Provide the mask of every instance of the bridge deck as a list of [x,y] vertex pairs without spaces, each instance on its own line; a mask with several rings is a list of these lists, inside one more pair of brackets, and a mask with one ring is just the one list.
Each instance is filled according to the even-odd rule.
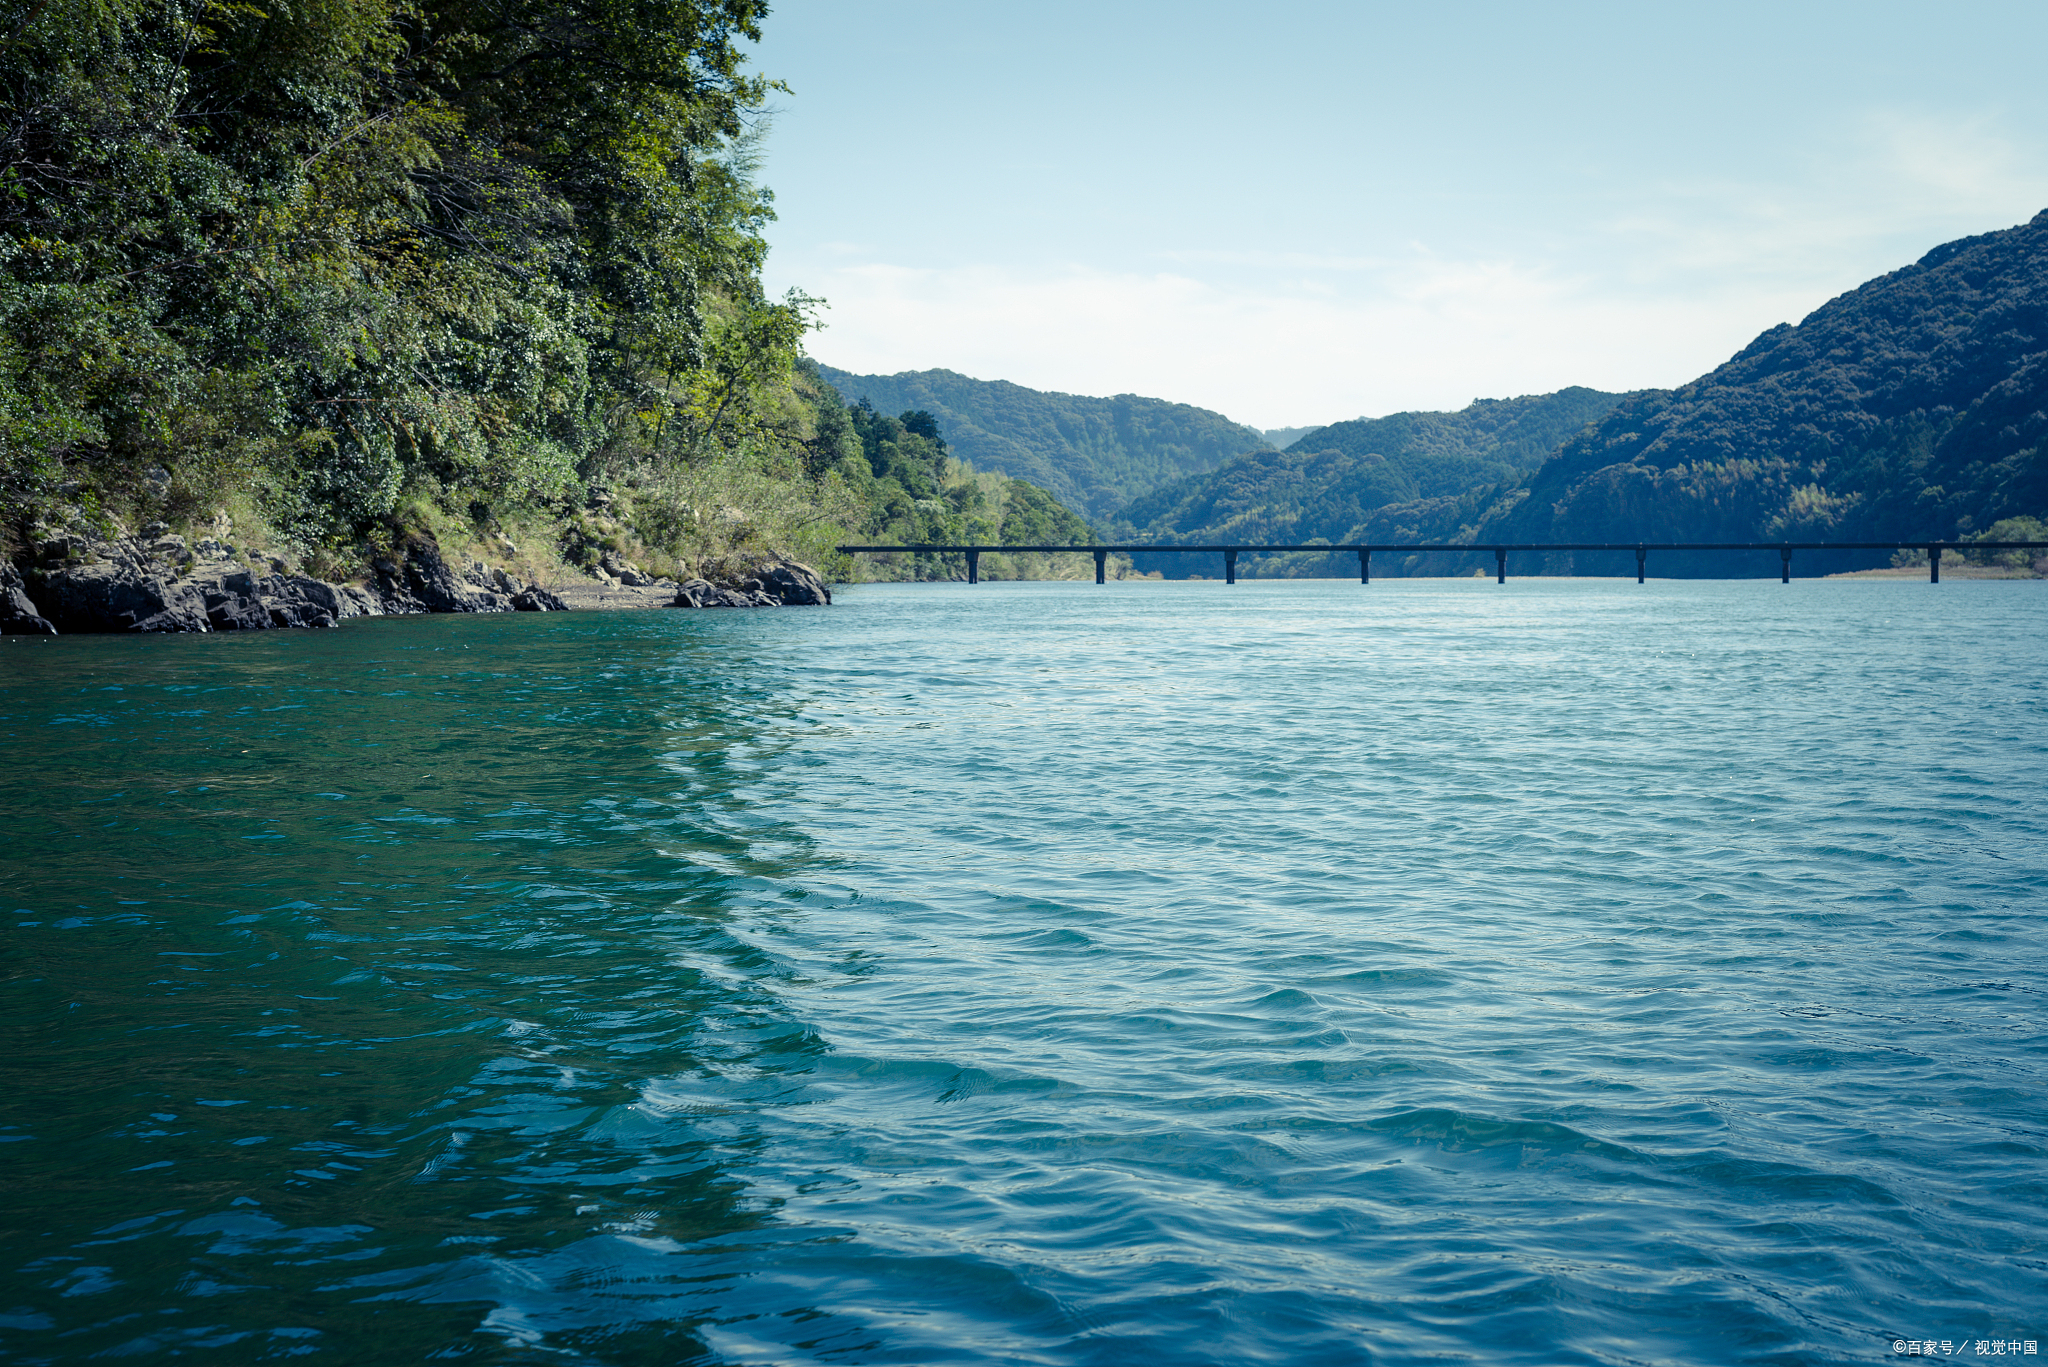
[[978,560],[983,552],[1088,553],[1095,557],[1096,583],[1103,583],[1106,556],[1112,553],[1221,553],[1225,558],[1226,582],[1235,584],[1237,558],[1241,553],[1350,552],[1359,555],[1361,583],[1370,583],[1370,558],[1373,552],[1402,553],[1490,552],[1495,556],[1498,582],[1505,583],[1506,555],[1511,552],[1634,552],[1639,583],[1644,581],[1647,554],[1651,551],[1778,551],[1781,556],[1781,582],[1789,582],[1793,551],[1924,550],[1929,554],[1930,582],[1939,583],[1940,559],[1944,551],[2048,549],[2048,541],[1995,541],[1967,542],[1920,540],[1839,542],[1811,541],[1749,542],[1524,543],[1268,544],[1159,545],[1155,544],[1090,545],[1018,545],[923,543],[888,545],[847,545],[834,548],[841,553],[965,553],[970,584],[978,582]]

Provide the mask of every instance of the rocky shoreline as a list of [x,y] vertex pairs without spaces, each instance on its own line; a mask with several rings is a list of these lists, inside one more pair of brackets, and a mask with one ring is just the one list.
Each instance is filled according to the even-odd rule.
[[330,628],[351,617],[419,614],[664,607],[762,607],[830,604],[830,589],[811,568],[773,556],[731,557],[711,570],[712,577],[681,582],[648,577],[627,566],[587,585],[543,587],[477,561],[452,567],[432,536],[416,531],[401,538],[390,553],[373,558],[373,577],[360,586],[287,573],[283,562],[252,563],[215,538],[190,544],[155,523],[134,534],[76,523],[72,529],[39,538],[25,566],[0,561],[0,635],[171,632]]

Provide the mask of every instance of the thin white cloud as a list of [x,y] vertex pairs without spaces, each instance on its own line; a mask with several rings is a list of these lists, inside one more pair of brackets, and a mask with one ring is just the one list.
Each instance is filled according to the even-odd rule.
[[1423,260],[1373,277],[1370,288],[1337,294],[1205,281],[1181,274],[1114,273],[1078,268],[1038,273],[992,267],[928,270],[890,264],[830,270],[814,288],[832,301],[829,330],[812,342],[815,353],[835,366],[867,374],[939,367],[1040,388],[1086,393],[1133,392],[1200,404],[1261,428],[1316,423],[1407,408],[1457,408],[1477,397],[1548,391],[1574,383],[1617,389],[1677,383],[1717,363],[1801,301],[1752,292],[1684,302],[1600,296],[1583,282],[1506,262]]

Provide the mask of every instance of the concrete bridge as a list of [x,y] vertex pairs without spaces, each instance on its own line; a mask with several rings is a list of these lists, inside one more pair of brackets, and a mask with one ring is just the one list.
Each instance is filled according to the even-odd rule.
[[1532,543],[1316,545],[1016,545],[922,543],[898,545],[847,545],[834,548],[845,554],[889,552],[965,553],[969,583],[977,583],[979,558],[983,552],[1088,553],[1094,557],[1096,584],[1105,582],[1105,560],[1110,553],[1171,553],[1222,554],[1226,583],[1235,584],[1239,554],[1287,552],[1355,552],[1359,558],[1361,584],[1370,583],[1370,563],[1373,552],[1406,554],[1422,552],[1493,553],[1498,582],[1504,584],[1509,552],[1634,552],[1638,583],[1643,582],[1649,552],[1779,552],[1781,559],[1781,582],[1789,583],[1794,551],[1925,550],[1929,556],[1930,582],[1939,583],[1942,552],[2048,548],[2045,541],[1952,542],[1948,541],[1650,543]]

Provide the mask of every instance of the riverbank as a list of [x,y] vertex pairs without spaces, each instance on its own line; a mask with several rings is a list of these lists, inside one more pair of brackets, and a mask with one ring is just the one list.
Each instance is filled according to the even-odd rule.
[[215,631],[330,628],[358,616],[663,608],[760,607],[830,604],[830,589],[810,567],[768,554],[727,555],[686,581],[649,577],[632,565],[599,564],[588,576],[566,575],[547,584],[528,582],[504,566],[446,556],[430,531],[407,531],[386,548],[369,548],[370,573],[356,583],[297,572],[286,559],[239,547],[218,536],[190,541],[157,522],[132,531],[109,519],[77,516],[31,540],[26,564],[0,562],[0,634],[202,633]]

